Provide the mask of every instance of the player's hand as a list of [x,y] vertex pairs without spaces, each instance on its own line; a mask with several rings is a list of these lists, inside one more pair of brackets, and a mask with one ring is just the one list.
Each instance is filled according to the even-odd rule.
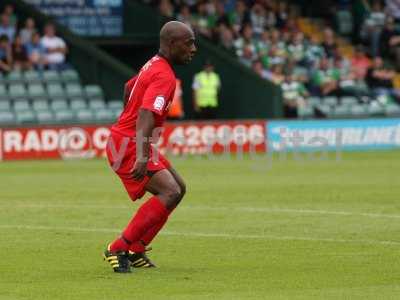
[[143,159],[137,159],[132,170],[132,178],[137,181],[139,181],[143,179],[146,173],[147,169],[147,160]]

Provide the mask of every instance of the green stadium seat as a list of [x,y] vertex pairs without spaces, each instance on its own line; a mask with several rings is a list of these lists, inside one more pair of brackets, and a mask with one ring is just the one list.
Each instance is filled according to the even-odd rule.
[[23,76],[21,71],[15,70],[16,71],[12,71],[7,75],[6,79],[9,84],[22,83],[24,80]]
[[81,85],[78,83],[70,83],[66,85],[66,92],[68,97],[71,98],[78,97],[82,97],[84,94],[84,92]]
[[55,121],[63,123],[70,122],[74,122],[75,120],[75,114],[72,110],[66,109],[61,109],[56,111],[55,110],[54,115]]
[[51,83],[47,85],[47,91],[48,95],[50,98],[65,97],[65,92],[61,84],[59,83]]
[[73,98],[75,99],[71,99],[70,104],[70,108],[74,110],[78,110],[85,109],[87,108],[87,104],[85,100],[82,98]]
[[85,94],[88,99],[97,98],[103,98],[103,93],[102,88],[98,85],[88,85],[84,87]]
[[115,121],[117,119],[118,119],[121,114],[123,110],[124,109],[114,109],[113,112]]
[[36,117],[39,123],[42,124],[47,124],[54,123],[54,118],[53,113],[49,110],[39,110],[41,111],[36,111]]
[[107,107],[111,109],[122,109],[123,107],[123,102],[119,100],[112,100],[107,103]]
[[103,100],[99,99],[94,99],[88,102],[90,108],[95,110],[96,109],[103,109],[107,106],[105,106],[105,102]]
[[338,98],[333,96],[328,96],[323,98],[323,104],[325,105],[336,106],[338,103]]
[[28,94],[30,98],[40,98],[47,97],[47,93],[42,84],[38,83],[34,84],[29,84],[28,87]]
[[16,100],[14,103],[14,109],[16,112],[21,111],[29,111],[31,108],[30,104],[28,100]]
[[32,104],[33,109],[36,111],[42,111],[49,110],[50,108],[48,101],[45,99],[35,99]]
[[112,113],[114,112],[107,109],[99,109],[94,111],[95,117],[96,120],[99,121],[107,122],[110,121],[114,121],[115,119],[115,113]]
[[36,83],[40,83],[42,80],[42,78],[41,74],[37,71],[33,70],[29,70],[29,71],[24,72],[23,77],[24,77],[24,81],[28,84]]
[[15,114],[10,111],[0,111],[0,124],[5,125],[10,125],[15,124]]
[[368,107],[368,114],[372,116],[379,116],[384,115],[384,108],[377,102],[371,102]]
[[312,106],[308,105],[306,106],[302,106],[298,108],[298,114],[299,118],[309,118],[313,117],[314,113],[314,110]]
[[36,122],[36,118],[35,114],[31,111],[19,111],[17,112],[16,113],[16,122],[19,124],[32,124]]
[[315,107],[321,104],[322,104],[322,99],[319,97],[311,97],[308,99],[309,105],[310,105]]
[[384,111],[386,116],[400,116],[400,106],[396,104],[392,103],[394,104],[389,104],[386,106]]
[[26,98],[27,96],[27,91],[24,85],[22,84],[10,84],[9,87],[9,97],[13,99]]
[[58,100],[51,101],[50,105],[53,111],[61,110],[65,110],[68,109],[68,102],[65,100],[60,99]]
[[5,82],[5,78],[2,72],[0,72],[0,84],[6,83]]
[[0,84],[0,95],[7,94],[7,92],[6,85],[4,84]]
[[74,70],[65,70],[61,72],[61,78],[63,82],[67,84],[70,83],[79,83],[79,74]]
[[332,114],[333,116],[338,117],[340,118],[349,116],[351,114],[350,107],[348,105],[344,105],[342,104],[335,107],[334,108]]
[[6,100],[1,100],[0,103],[0,111],[9,111],[11,110],[11,106],[10,101]]
[[346,97],[342,97],[340,100],[341,105],[345,105],[352,106],[358,104],[358,99],[355,97],[348,96]]
[[368,115],[367,107],[364,105],[360,104],[356,104],[351,107],[351,114],[352,116],[356,116],[360,117]]
[[48,70],[43,72],[43,81],[48,84],[53,83],[60,83],[61,81],[61,77],[57,71]]
[[83,109],[76,112],[76,116],[77,120],[81,123],[88,123],[93,122],[94,118],[94,115],[92,111],[88,109]]
[[331,109],[330,105],[325,104],[321,104],[317,106],[317,108],[320,112],[326,116],[332,115],[331,114],[332,109]]

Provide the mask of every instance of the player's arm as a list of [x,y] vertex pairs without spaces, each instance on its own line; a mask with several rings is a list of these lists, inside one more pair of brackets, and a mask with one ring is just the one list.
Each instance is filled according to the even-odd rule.
[[136,152],[137,156],[136,161],[134,167],[132,171],[132,178],[136,180],[141,180],[144,176],[147,170],[146,166],[148,161],[150,157],[150,151],[151,139],[155,125],[155,120],[153,112],[144,108],[140,109],[136,125]]

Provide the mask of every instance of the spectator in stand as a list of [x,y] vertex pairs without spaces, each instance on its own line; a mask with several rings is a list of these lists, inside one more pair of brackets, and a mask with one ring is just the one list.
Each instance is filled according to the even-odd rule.
[[285,79],[281,86],[282,90],[284,107],[284,114],[286,118],[298,118],[298,108],[306,106],[306,99],[309,95],[309,93],[301,82],[295,80],[292,74],[288,74]]
[[338,95],[339,91],[339,86],[340,74],[339,70],[331,67],[329,59],[325,57],[321,59],[318,70],[317,68],[312,75],[312,85],[314,86],[315,94],[319,96]]
[[0,35],[0,72],[5,73],[10,72],[12,68],[12,55],[11,48],[8,36],[3,34],[4,35]]
[[372,10],[367,18],[364,23],[364,27],[361,32],[361,36],[367,44],[371,44],[371,54],[374,56],[379,53],[379,43],[380,37],[385,21],[386,16],[383,10],[382,4],[380,0],[375,0],[372,6]]
[[394,99],[398,99],[398,93],[394,89],[393,84],[393,80],[395,76],[395,72],[385,67],[382,58],[378,56],[374,58],[372,66],[368,69],[366,80],[369,87],[377,97],[382,96],[382,95],[391,97]]
[[219,39],[220,43],[224,48],[233,53],[235,53],[234,40],[234,38],[232,30],[224,24],[220,24],[218,28],[219,35]]
[[244,24],[248,24],[250,21],[250,17],[248,9],[244,0],[238,0],[236,3],[235,10],[229,14],[230,23],[234,31],[235,35],[239,35],[240,32]]
[[271,70],[268,75],[268,79],[274,83],[278,85],[282,84],[284,82],[285,78],[283,67],[283,65],[281,64],[276,64],[271,67]]
[[358,45],[356,48],[355,54],[354,55],[351,59],[351,64],[352,70],[355,75],[356,79],[360,80],[364,79],[370,66],[371,66],[371,62],[369,58],[368,58],[362,45]]
[[386,22],[385,26],[382,32],[380,39],[380,47],[382,56],[394,59],[396,63],[396,68],[400,71],[400,33],[396,30],[395,26],[394,19],[389,17]]
[[61,38],[56,35],[55,27],[52,23],[48,23],[44,29],[44,35],[41,40],[41,43],[44,48],[46,52],[45,56],[45,60],[48,68],[54,70],[61,70],[66,68],[66,64],[65,62],[66,58],[67,48],[65,41]]
[[252,67],[253,71],[257,74],[262,78],[267,79],[269,78],[269,73],[264,69],[263,64],[261,61],[262,60],[255,60],[253,63]]
[[234,43],[236,49],[236,53],[238,57],[242,57],[244,54],[244,49],[247,48],[251,50],[252,56],[255,56],[256,54],[255,40],[253,38],[253,32],[252,27],[248,24],[246,24],[243,28],[242,34]]
[[267,13],[264,7],[259,3],[255,3],[251,10],[250,15],[250,21],[255,37],[258,38],[260,37],[265,29],[263,29],[267,26],[267,22],[266,15]]
[[302,32],[298,32],[294,34],[291,42],[288,46],[287,48],[289,55],[293,61],[294,60],[297,64],[304,65],[305,65],[305,57],[306,47],[304,41],[304,35]]
[[41,38],[39,32],[34,32],[32,38],[30,42],[26,44],[27,55],[29,60],[29,62],[34,69],[39,70],[43,70],[46,64],[45,57],[46,51],[42,44],[41,43]]
[[159,11],[161,15],[166,17],[172,19],[174,15],[174,9],[170,1],[168,0],[161,0],[159,6]]
[[3,13],[9,17],[9,21],[10,25],[16,28],[18,19],[17,18],[16,14],[14,12],[14,6],[13,6],[10,4],[9,4],[5,6]]
[[9,42],[12,43],[12,40],[13,42],[15,36],[16,30],[15,26],[11,25],[10,22],[10,18],[7,14],[3,13],[0,17],[0,35],[7,35]]
[[211,29],[214,25],[213,18],[209,16],[207,9],[207,6],[205,2],[199,2],[197,5],[197,13],[194,17],[194,24],[193,24],[195,29],[202,34],[207,37],[210,38],[212,37]]
[[332,57],[333,56],[335,51],[336,51],[337,45],[335,39],[334,33],[332,29],[330,28],[326,28],[324,31],[324,39],[323,37],[322,47],[324,48],[325,52],[328,57]]
[[32,18],[27,18],[25,22],[25,26],[21,29],[19,34],[21,37],[23,45],[29,43],[32,39],[33,34],[37,31],[34,19]]
[[17,37],[16,35],[14,42],[12,46],[13,68],[17,70],[26,70],[30,69],[30,64],[27,53],[26,47],[23,45],[21,37],[18,35]]
[[182,5],[179,12],[177,16],[177,20],[186,24],[190,26],[191,26],[192,22],[193,22],[193,18],[191,14],[190,9],[188,5]]
[[398,23],[400,20],[400,2],[397,0],[386,0],[386,9],[385,11],[387,15],[393,17]]

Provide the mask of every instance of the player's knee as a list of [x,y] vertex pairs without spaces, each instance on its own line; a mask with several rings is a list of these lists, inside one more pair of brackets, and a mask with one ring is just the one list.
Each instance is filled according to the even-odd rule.
[[166,197],[170,203],[175,205],[180,202],[181,196],[181,188],[176,184],[177,185],[172,185],[168,187],[168,188],[165,192]]

